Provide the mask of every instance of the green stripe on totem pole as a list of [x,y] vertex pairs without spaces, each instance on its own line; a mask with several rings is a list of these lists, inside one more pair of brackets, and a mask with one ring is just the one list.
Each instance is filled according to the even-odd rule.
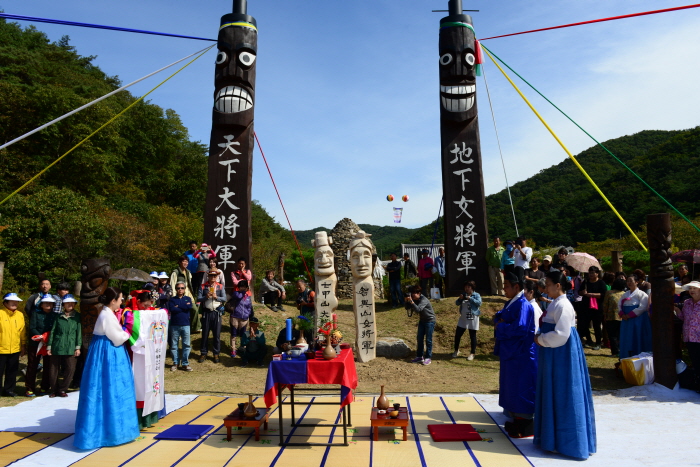
[[140,323],[141,325],[140,316],[140,310],[132,310],[134,320],[131,335],[129,339],[129,346],[133,346],[138,339],[140,332]]
[[472,25],[462,22],[445,22],[447,23],[443,23],[440,25],[440,29],[451,27],[466,27],[470,29],[475,35],[475,31]]
[[682,213],[644,180],[632,169],[614,154],[604,145],[596,139],[569,116],[514,70],[498,56],[485,46],[480,43],[481,46],[488,51],[500,62],[549,103],[582,131],[633,175],[643,184],[690,225],[700,232],[700,228],[694,224],[691,220]]

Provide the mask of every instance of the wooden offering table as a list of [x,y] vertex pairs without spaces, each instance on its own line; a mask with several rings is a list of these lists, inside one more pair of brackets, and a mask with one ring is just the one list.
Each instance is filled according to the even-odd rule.
[[256,417],[252,418],[247,418],[239,408],[238,408],[224,418],[224,425],[227,430],[227,440],[230,441],[232,434],[232,427],[251,427],[255,429],[255,440],[259,442],[260,436],[259,431],[260,425],[264,423],[264,429],[267,431],[268,427],[269,409],[265,408],[258,408]]
[[[389,414],[379,414],[377,408],[373,406],[371,417],[371,430],[373,430],[374,441],[378,441],[378,427],[401,427],[403,431],[403,441],[407,441],[408,412],[406,407],[399,407],[399,414],[397,418],[391,418]],[[394,408],[390,408],[387,412],[391,411]]]

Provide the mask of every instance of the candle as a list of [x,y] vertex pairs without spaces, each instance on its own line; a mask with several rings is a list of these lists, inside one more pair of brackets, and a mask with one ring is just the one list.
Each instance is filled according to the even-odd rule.
[[332,326],[334,330],[337,329],[337,315],[336,313],[332,313],[331,318],[332,316]]
[[286,341],[291,341],[292,339],[292,320],[293,319],[289,318],[287,319],[286,320]]

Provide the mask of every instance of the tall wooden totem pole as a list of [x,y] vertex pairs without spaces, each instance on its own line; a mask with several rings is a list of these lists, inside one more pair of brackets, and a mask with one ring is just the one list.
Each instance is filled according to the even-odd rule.
[[215,87],[208,171],[208,184],[205,210],[204,239],[215,251],[219,259],[218,266],[228,275],[233,269],[238,258],[243,257],[251,264],[252,235],[251,230],[251,214],[252,156],[254,141],[253,131],[257,43],[257,29],[255,19],[247,14],[247,0],[233,0],[233,13],[224,15],[221,19],[217,45],[218,49],[215,68]]
[[471,17],[463,14],[462,0],[449,0],[449,16],[440,19],[439,50],[441,152],[444,211],[446,266],[446,293],[453,296],[462,292],[464,281],[475,280],[478,289],[486,291],[489,287],[488,270],[485,256],[488,245],[488,234],[483,183],[476,98],[476,57],[475,36]]

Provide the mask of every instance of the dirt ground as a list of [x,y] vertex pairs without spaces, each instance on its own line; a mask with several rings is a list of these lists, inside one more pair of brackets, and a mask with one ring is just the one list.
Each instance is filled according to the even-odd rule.
[[[454,335],[459,312],[452,298],[433,303],[437,319],[434,335],[433,362],[428,366],[409,363],[412,356],[403,360],[376,359],[368,363],[356,363],[359,383],[357,393],[379,393],[381,384],[387,393],[498,393],[499,360],[492,353],[494,344],[492,318],[505,301],[502,297],[484,296],[476,356],[473,361],[468,361],[469,348],[468,333],[462,338],[460,358],[452,359]],[[171,357],[166,360],[165,387],[167,393],[182,394],[205,394],[218,395],[253,394],[262,395],[268,368],[253,365],[240,369],[241,359],[230,357],[228,316],[225,316],[221,339],[222,343],[220,363],[215,365],[211,358],[201,364],[197,363],[201,341],[201,334],[193,334],[190,362],[193,372],[170,372]],[[379,299],[376,306],[378,337],[395,337],[403,339],[411,349],[415,351],[418,316],[408,317],[404,308],[392,308]],[[608,390],[630,387],[625,381],[615,375],[613,368],[616,359],[611,357],[609,349],[594,351],[585,349],[593,390]],[[273,312],[261,305],[256,305],[255,312],[266,335],[269,348],[268,362],[278,333],[287,318],[296,316],[295,305],[285,305],[286,311]],[[337,311],[344,342],[354,343],[355,334],[351,300],[341,300]],[[9,398],[1,397],[0,406],[11,406],[28,399],[24,397]],[[21,375],[17,387],[17,394],[25,392]]]

